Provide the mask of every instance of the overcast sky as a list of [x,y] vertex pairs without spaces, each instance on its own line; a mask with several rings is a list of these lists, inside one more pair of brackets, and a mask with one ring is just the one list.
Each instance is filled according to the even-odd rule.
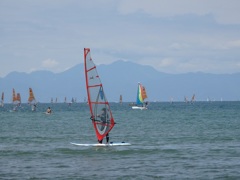
[[76,65],[83,62],[83,48],[87,47],[91,48],[92,58],[96,64],[108,64],[121,59],[134,62],[145,65],[150,65],[160,71],[174,74],[187,72],[228,73],[233,73],[240,72],[240,0],[87,0],[0,0],[0,78],[13,71],[26,72],[31,72],[37,70],[49,70],[55,72],[61,72]]

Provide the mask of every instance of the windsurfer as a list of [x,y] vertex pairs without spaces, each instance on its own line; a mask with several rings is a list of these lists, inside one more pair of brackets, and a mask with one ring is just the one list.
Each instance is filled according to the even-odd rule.
[[51,114],[52,112],[51,108],[49,106],[46,112],[47,114]]
[[36,111],[36,105],[35,103],[32,107],[32,111]]
[[[106,142],[108,145],[109,141],[109,133],[107,133],[106,136]],[[98,140],[99,143],[102,144],[103,138],[102,140]]]
[[[102,122],[101,131],[106,127],[106,123],[108,118],[108,115],[106,111],[106,108],[102,108],[102,111],[100,115],[97,116],[100,117],[100,118]],[[109,143],[109,133],[107,133],[106,136],[106,143]],[[99,140],[97,141],[102,144],[103,139]]]

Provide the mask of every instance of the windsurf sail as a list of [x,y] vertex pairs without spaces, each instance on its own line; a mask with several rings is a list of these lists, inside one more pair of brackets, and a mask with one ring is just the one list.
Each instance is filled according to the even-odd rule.
[[20,93],[17,93],[16,95],[15,90],[13,87],[12,98],[13,105],[14,104],[20,104],[21,102],[21,100]]
[[120,95],[119,103],[122,104],[122,95]]
[[115,124],[114,119],[111,112],[110,107],[104,92],[103,86],[97,71],[96,66],[92,60],[90,52],[90,48],[84,48],[84,66],[85,70],[86,86],[88,98],[88,103],[90,110],[91,118],[95,131],[98,140],[101,140],[111,131]]
[[15,89],[13,87],[12,96],[12,102],[14,103],[16,100],[16,96]]
[[29,88],[29,94],[28,103],[31,104],[36,104],[36,101],[32,88]]
[[17,101],[20,105],[21,103],[21,97],[20,93],[17,93]]
[[195,100],[195,94],[194,93],[191,100],[192,104]]
[[144,103],[144,99],[148,98],[147,97],[147,95],[145,87],[140,83],[138,83],[137,95],[136,104],[138,105],[142,105]]

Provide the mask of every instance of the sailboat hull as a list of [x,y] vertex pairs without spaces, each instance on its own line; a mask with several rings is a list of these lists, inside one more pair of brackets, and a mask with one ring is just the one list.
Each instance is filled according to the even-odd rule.
[[148,108],[146,107],[142,107],[136,106],[132,106],[132,110],[133,109],[146,110]]

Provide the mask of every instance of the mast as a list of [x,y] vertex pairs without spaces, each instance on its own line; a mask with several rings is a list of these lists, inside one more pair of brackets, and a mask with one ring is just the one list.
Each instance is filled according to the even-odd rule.
[[[90,109],[91,119],[95,130],[96,136],[98,140],[102,140],[111,130],[114,126],[114,119],[111,112],[110,107],[104,92],[103,86],[97,71],[96,66],[92,60],[90,53],[90,48],[84,48],[84,65],[85,71],[86,85],[88,100],[88,104]],[[98,114],[104,113],[105,114],[104,119],[100,118]]]

